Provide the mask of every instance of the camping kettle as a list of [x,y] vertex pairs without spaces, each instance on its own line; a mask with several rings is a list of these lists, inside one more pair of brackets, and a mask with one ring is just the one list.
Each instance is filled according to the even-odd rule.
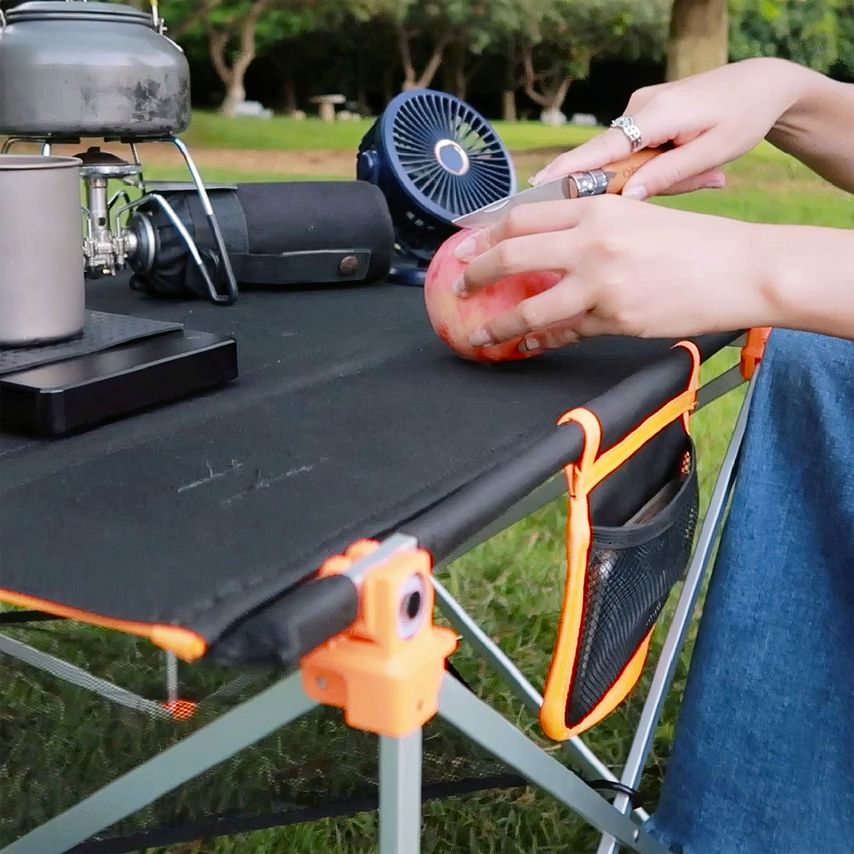
[[125,4],[101,2],[30,0],[0,15],[0,134],[41,139],[77,139],[83,137],[154,138],[183,132],[190,123],[190,68],[180,47],[163,33],[163,23],[155,11],[150,14]]

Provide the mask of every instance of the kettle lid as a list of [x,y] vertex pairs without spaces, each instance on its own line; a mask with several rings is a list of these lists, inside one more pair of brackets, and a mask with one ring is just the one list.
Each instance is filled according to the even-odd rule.
[[9,24],[26,21],[62,20],[67,21],[111,21],[115,23],[125,23],[142,24],[153,28],[153,22],[150,14],[128,5],[105,2],[88,2],[88,0],[31,0],[15,7],[7,12],[6,17]]

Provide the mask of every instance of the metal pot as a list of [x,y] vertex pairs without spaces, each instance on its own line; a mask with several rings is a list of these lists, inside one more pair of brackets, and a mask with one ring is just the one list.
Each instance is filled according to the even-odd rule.
[[79,160],[71,157],[45,157],[21,155],[0,155],[0,346],[29,346],[70,338],[83,331],[85,310],[84,263],[80,226]]
[[49,2],[25,2],[7,13],[4,23],[0,17],[0,133],[43,139],[93,137],[148,138],[181,133],[190,123],[189,66],[181,49],[158,30],[153,17],[130,6],[103,2]]

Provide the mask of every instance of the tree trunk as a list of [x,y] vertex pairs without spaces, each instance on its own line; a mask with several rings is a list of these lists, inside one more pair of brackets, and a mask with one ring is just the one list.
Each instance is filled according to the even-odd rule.
[[548,102],[546,97],[536,89],[537,75],[535,74],[533,60],[533,49],[531,45],[526,45],[522,53],[523,79],[523,85],[526,95],[535,103],[542,107],[546,107]]
[[288,69],[283,76],[282,85],[282,107],[285,115],[292,115],[297,109],[297,105],[295,85],[294,79],[292,71]]
[[[244,80],[246,72],[254,59],[256,47],[255,37],[257,24],[260,17],[269,6],[270,0],[255,0],[246,17],[241,21],[233,22],[224,30],[217,30],[208,22],[209,54],[216,72],[226,89],[225,97],[219,111],[222,115],[233,116],[237,107],[245,98]],[[239,33],[239,51],[230,68],[226,60],[226,49],[231,37]]]
[[358,47],[356,57],[356,97],[357,111],[360,116],[364,116],[369,114],[368,98],[367,97],[365,75],[365,60],[363,50]]
[[560,110],[566,98],[573,79],[563,71],[563,64],[556,64],[547,72],[536,74],[534,69],[532,48],[529,44],[525,49],[522,56],[523,74],[523,84],[525,92],[532,101],[547,110]]
[[429,87],[442,62],[445,50],[450,40],[449,36],[443,35],[435,44],[431,55],[421,72],[417,72],[412,60],[410,46],[410,34],[400,25],[398,31],[398,45],[401,62],[404,73],[404,80],[402,86],[402,92],[420,88]]
[[357,88],[356,99],[357,111],[360,116],[366,116],[370,114],[370,107],[364,81],[362,78],[359,83]]
[[235,116],[237,107],[245,100],[246,95],[241,76],[241,80],[231,79],[226,86],[226,93],[219,109],[220,114],[227,116]]
[[505,80],[502,95],[502,119],[506,121],[517,121],[516,90],[518,86],[517,73],[517,57],[516,46],[512,37],[506,42],[504,55],[505,63]]
[[415,88],[420,88],[429,87],[442,62],[445,49],[449,41],[448,36],[443,36],[435,43],[433,51],[422,71],[415,83]]
[[467,51],[466,44],[460,40],[455,40],[448,45],[444,66],[445,72],[445,89],[464,101],[467,94],[467,78],[465,66]]
[[383,68],[381,80],[381,87],[383,102],[384,105],[389,103],[394,97],[393,75],[393,70],[390,64],[386,64]]
[[728,0],[675,0],[671,13],[666,76],[668,80],[675,80],[723,65],[728,61]]
[[564,103],[568,94],[573,78],[568,76],[564,76],[551,91],[550,96],[549,109],[560,110]]
[[397,26],[397,39],[398,47],[404,78],[402,85],[402,91],[407,91],[416,88],[416,70],[412,61],[410,46],[410,36],[403,26]]
[[505,89],[502,94],[502,118],[504,121],[513,122],[517,121],[516,95],[515,90],[509,90]]

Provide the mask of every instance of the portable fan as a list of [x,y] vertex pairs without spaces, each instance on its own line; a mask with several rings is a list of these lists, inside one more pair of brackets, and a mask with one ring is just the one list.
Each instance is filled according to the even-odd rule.
[[443,92],[420,89],[402,93],[392,100],[362,140],[357,158],[357,178],[377,184],[386,197],[394,226],[397,257],[389,279],[406,284],[423,284],[427,265],[440,244],[458,229],[451,222],[460,215],[471,212],[514,192],[516,184],[511,158],[500,138],[485,118],[460,99]]

